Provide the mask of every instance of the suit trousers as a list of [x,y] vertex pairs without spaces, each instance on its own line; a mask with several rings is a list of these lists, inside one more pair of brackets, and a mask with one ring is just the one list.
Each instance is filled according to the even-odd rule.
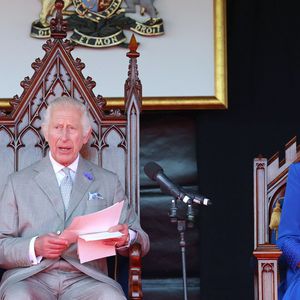
[[12,286],[8,286],[4,293],[4,297],[1,299],[10,300],[50,300],[54,299],[65,300],[126,300],[126,298],[120,290],[108,284],[99,281],[81,272],[64,260],[60,260],[43,271],[32,276],[26,279],[13,284]]

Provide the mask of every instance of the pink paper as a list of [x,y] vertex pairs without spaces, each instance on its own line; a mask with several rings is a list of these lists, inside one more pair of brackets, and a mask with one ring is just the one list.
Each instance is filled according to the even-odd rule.
[[78,242],[78,252],[79,258],[81,263],[96,259],[114,255],[116,254],[114,246],[109,246],[104,244],[103,241],[85,241],[78,236],[84,234],[101,232],[106,231],[111,227],[118,224],[123,206],[124,201],[121,201],[107,208],[97,212],[86,215],[75,217],[69,227],[64,230],[60,237],[66,239],[71,243]]
[[78,254],[80,261],[80,263],[84,263],[92,260],[99,259],[105,257],[116,255],[115,246],[106,245],[102,240],[92,241],[84,241],[83,239],[79,238],[78,239]]

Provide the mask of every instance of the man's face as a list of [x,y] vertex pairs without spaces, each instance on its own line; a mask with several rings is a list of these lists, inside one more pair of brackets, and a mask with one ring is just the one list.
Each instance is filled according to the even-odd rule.
[[83,128],[81,120],[82,114],[79,109],[70,105],[62,105],[60,106],[54,107],[51,113],[48,127],[45,128],[44,131],[45,138],[49,145],[52,156],[57,162],[65,166],[70,165],[77,157],[79,152],[82,147],[88,140],[90,136],[90,131],[84,136]]

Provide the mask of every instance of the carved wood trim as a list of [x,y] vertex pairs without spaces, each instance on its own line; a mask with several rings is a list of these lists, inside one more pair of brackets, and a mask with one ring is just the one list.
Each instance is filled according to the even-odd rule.
[[253,253],[256,258],[257,258],[258,262],[258,292],[257,290],[259,300],[278,300],[278,268],[277,259],[281,256],[282,252],[274,245],[270,244],[264,244],[258,246]]
[[129,261],[130,259],[129,279],[130,277],[129,284],[129,299],[134,300],[141,300],[143,297],[142,289],[141,272],[142,274],[141,267],[141,248],[140,244],[136,243],[130,247]]
[[129,46],[130,51],[126,54],[130,59],[128,75],[124,88],[125,100],[125,110],[127,114],[127,121],[128,119],[127,128],[128,148],[127,177],[132,179],[131,181],[127,181],[127,194],[135,208],[136,212],[140,215],[140,180],[139,167],[140,163],[139,159],[140,147],[140,115],[142,104],[142,88],[140,80],[138,76],[138,70],[137,59],[140,53],[136,52],[137,44],[133,34]]
[[266,243],[268,237],[266,232],[265,234],[265,230],[268,225],[267,217],[268,218],[267,214],[268,210],[266,206],[267,193],[266,186],[267,175],[266,174],[267,160],[263,158],[258,158],[254,160],[254,248],[256,248],[258,244]]

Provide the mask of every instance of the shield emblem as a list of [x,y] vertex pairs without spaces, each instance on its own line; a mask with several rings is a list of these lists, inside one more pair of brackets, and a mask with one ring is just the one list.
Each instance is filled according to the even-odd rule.
[[97,13],[97,12],[101,12],[107,9],[111,4],[111,2],[114,0],[81,0],[82,4],[86,7],[87,10]]
[[76,11],[79,15],[84,16],[89,19],[93,21],[97,22],[102,18],[108,18],[112,16],[119,8],[123,0],[73,0],[73,3],[75,7]]

